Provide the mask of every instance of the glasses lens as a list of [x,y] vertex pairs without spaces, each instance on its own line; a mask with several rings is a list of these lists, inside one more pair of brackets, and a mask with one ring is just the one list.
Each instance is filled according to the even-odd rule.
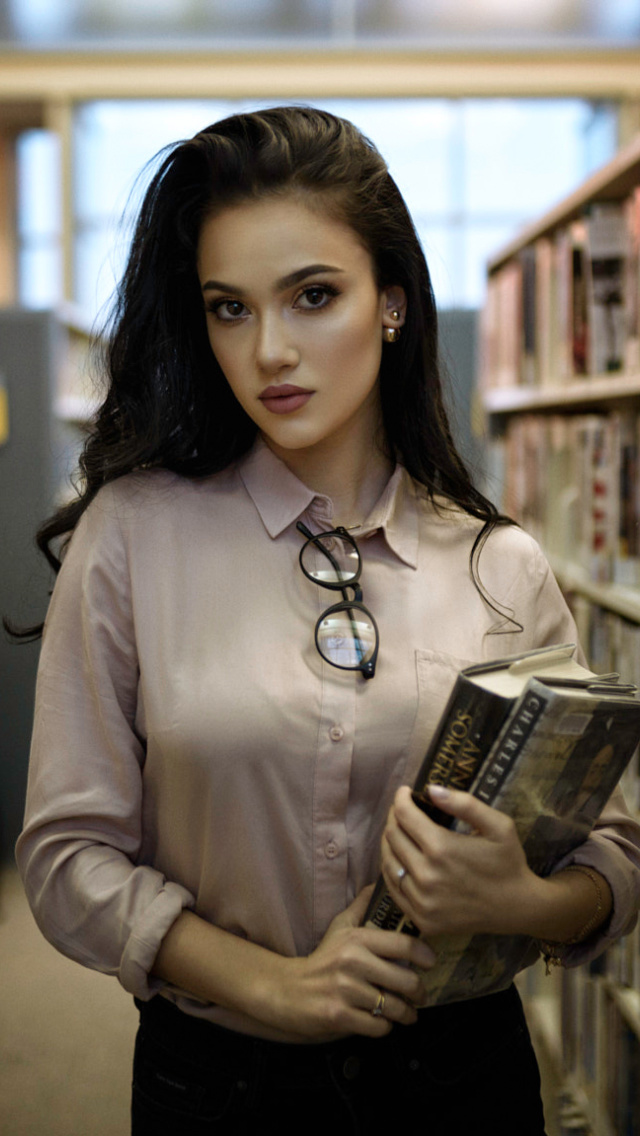
[[369,661],[375,651],[376,641],[375,629],[367,613],[356,607],[339,611],[329,611],[319,622],[316,633],[318,648],[323,657],[333,665],[344,668],[356,668]]
[[356,547],[347,537],[329,536],[308,543],[303,549],[301,561],[303,569],[308,576],[322,584],[348,583],[356,577],[360,564],[360,558]]

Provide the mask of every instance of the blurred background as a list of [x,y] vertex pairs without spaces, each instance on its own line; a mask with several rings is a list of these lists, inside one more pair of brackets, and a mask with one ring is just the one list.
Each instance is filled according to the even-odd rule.
[[[68,495],[84,425],[98,396],[87,362],[89,335],[103,324],[126,254],[132,216],[161,148],[232,112],[285,102],[311,102],[351,119],[378,145],[408,203],[425,249],[443,319],[445,357],[453,380],[453,408],[460,445],[473,465],[482,469],[483,447],[472,420],[477,320],[485,297],[486,260],[640,132],[640,0],[262,0],[0,0],[0,527],[3,555],[0,576],[0,608],[18,622],[43,617],[51,580],[33,550],[33,532],[58,500]],[[8,955],[0,963],[8,1023],[0,1028],[0,1126],[9,1134],[125,1134],[133,1010],[116,984],[60,960],[31,930],[11,865],[24,795],[37,647],[0,643],[0,849],[5,867],[0,880],[0,935]],[[97,1017],[106,1024],[99,1040],[89,1029]]]

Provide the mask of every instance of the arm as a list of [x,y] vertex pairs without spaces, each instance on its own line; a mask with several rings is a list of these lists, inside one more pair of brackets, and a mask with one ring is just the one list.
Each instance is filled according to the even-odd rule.
[[[593,882],[585,874],[563,869],[547,879],[538,878],[529,868],[512,820],[468,794],[446,790],[444,794],[430,790],[439,808],[468,822],[475,831],[472,836],[447,830],[431,821],[414,805],[408,787],[398,790],[382,842],[382,871],[393,898],[426,936],[451,932],[509,934],[525,934],[537,939],[566,943],[585,935],[590,936],[610,918],[614,901],[607,879],[595,870],[601,897],[601,908],[596,919],[597,897]],[[407,872],[401,881],[397,872],[403,867]]]
[[[184,912],[165,937],[154,966],[155,975],[205,1000],[236,1010],[281,1032],[284,1037],[319,1042],[355,1033],[375,1037],[384,1036],[395,1023],[410,1024],[417,1019],[412,1003],[419,1000],[422,985],[415,972],[399,964],[413,963],[424,968],[434,964],[432,949],[415,939],[359,927],[372,889],[367,888],[345,912],[335,918],[323,940],[309,957],[286,958],[223,931],[190,912]],[[381,988],[385,991],[384,1017],[372,1016]]]

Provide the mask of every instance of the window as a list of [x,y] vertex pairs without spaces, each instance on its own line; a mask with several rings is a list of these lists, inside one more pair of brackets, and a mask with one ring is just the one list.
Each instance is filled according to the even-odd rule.
[[[380,148],[410,208],[431,269],[437,301],[441,307],[479,307],[483,299],[485,261],[521,227],[575,187],[589,171],[612,156],[616,147],[616,112],[610,104],[593,105],[583,100],[460,99],[325,100],[318,104],[354,121]],[[139,172],[162,146],[190,135],[214,120],[241,109],[254,109],[256,104],[179,101],[105,101],[84,104],[77,109],[74,138],[74,298],[91,319],[104,308],[123,269],[130,230],[123,213],[130,219],[150,172]],[[42,174],[43,150],[49,146],[47,162],[54,163],[54,148],[40,131],[23,138],[21,163],[25,221],[20,232],[23,248],[22,299],[36,306],[51,303],[60,280],[50,229],[56,207],[52,176]]]

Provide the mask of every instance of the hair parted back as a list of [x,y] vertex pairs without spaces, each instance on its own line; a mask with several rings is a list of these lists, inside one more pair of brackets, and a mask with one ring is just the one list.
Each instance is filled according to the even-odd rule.
[[257,429],[232,394],[210,348],[196,265],[198,236],[204,219],[229,205],[285,193],[299,193],[350,227],[370,254],[379,286],[402,285],[407,297],[406,323],[398,343],[383,348],[380,382],[383,419],[388,449],[431,494],[439,492],[491,526],[501,519],[492,505],[475,489],[453,443],[443,402],[438,360],[437,314],[427,265],[407,207],[378,150],[352,123],[314,107],[288,106],[230,116],[166,150],[146,192],[134,232],[127,267],[117,294],[103,357],[110,386],[79,461],[82,479],[77,498],[59,511],[39,530],[37,543],[55,568],[60,566],[50,542],[72,530],[101,485],[140,468],[163,467],[193,478],[222,470],[250,448]]

